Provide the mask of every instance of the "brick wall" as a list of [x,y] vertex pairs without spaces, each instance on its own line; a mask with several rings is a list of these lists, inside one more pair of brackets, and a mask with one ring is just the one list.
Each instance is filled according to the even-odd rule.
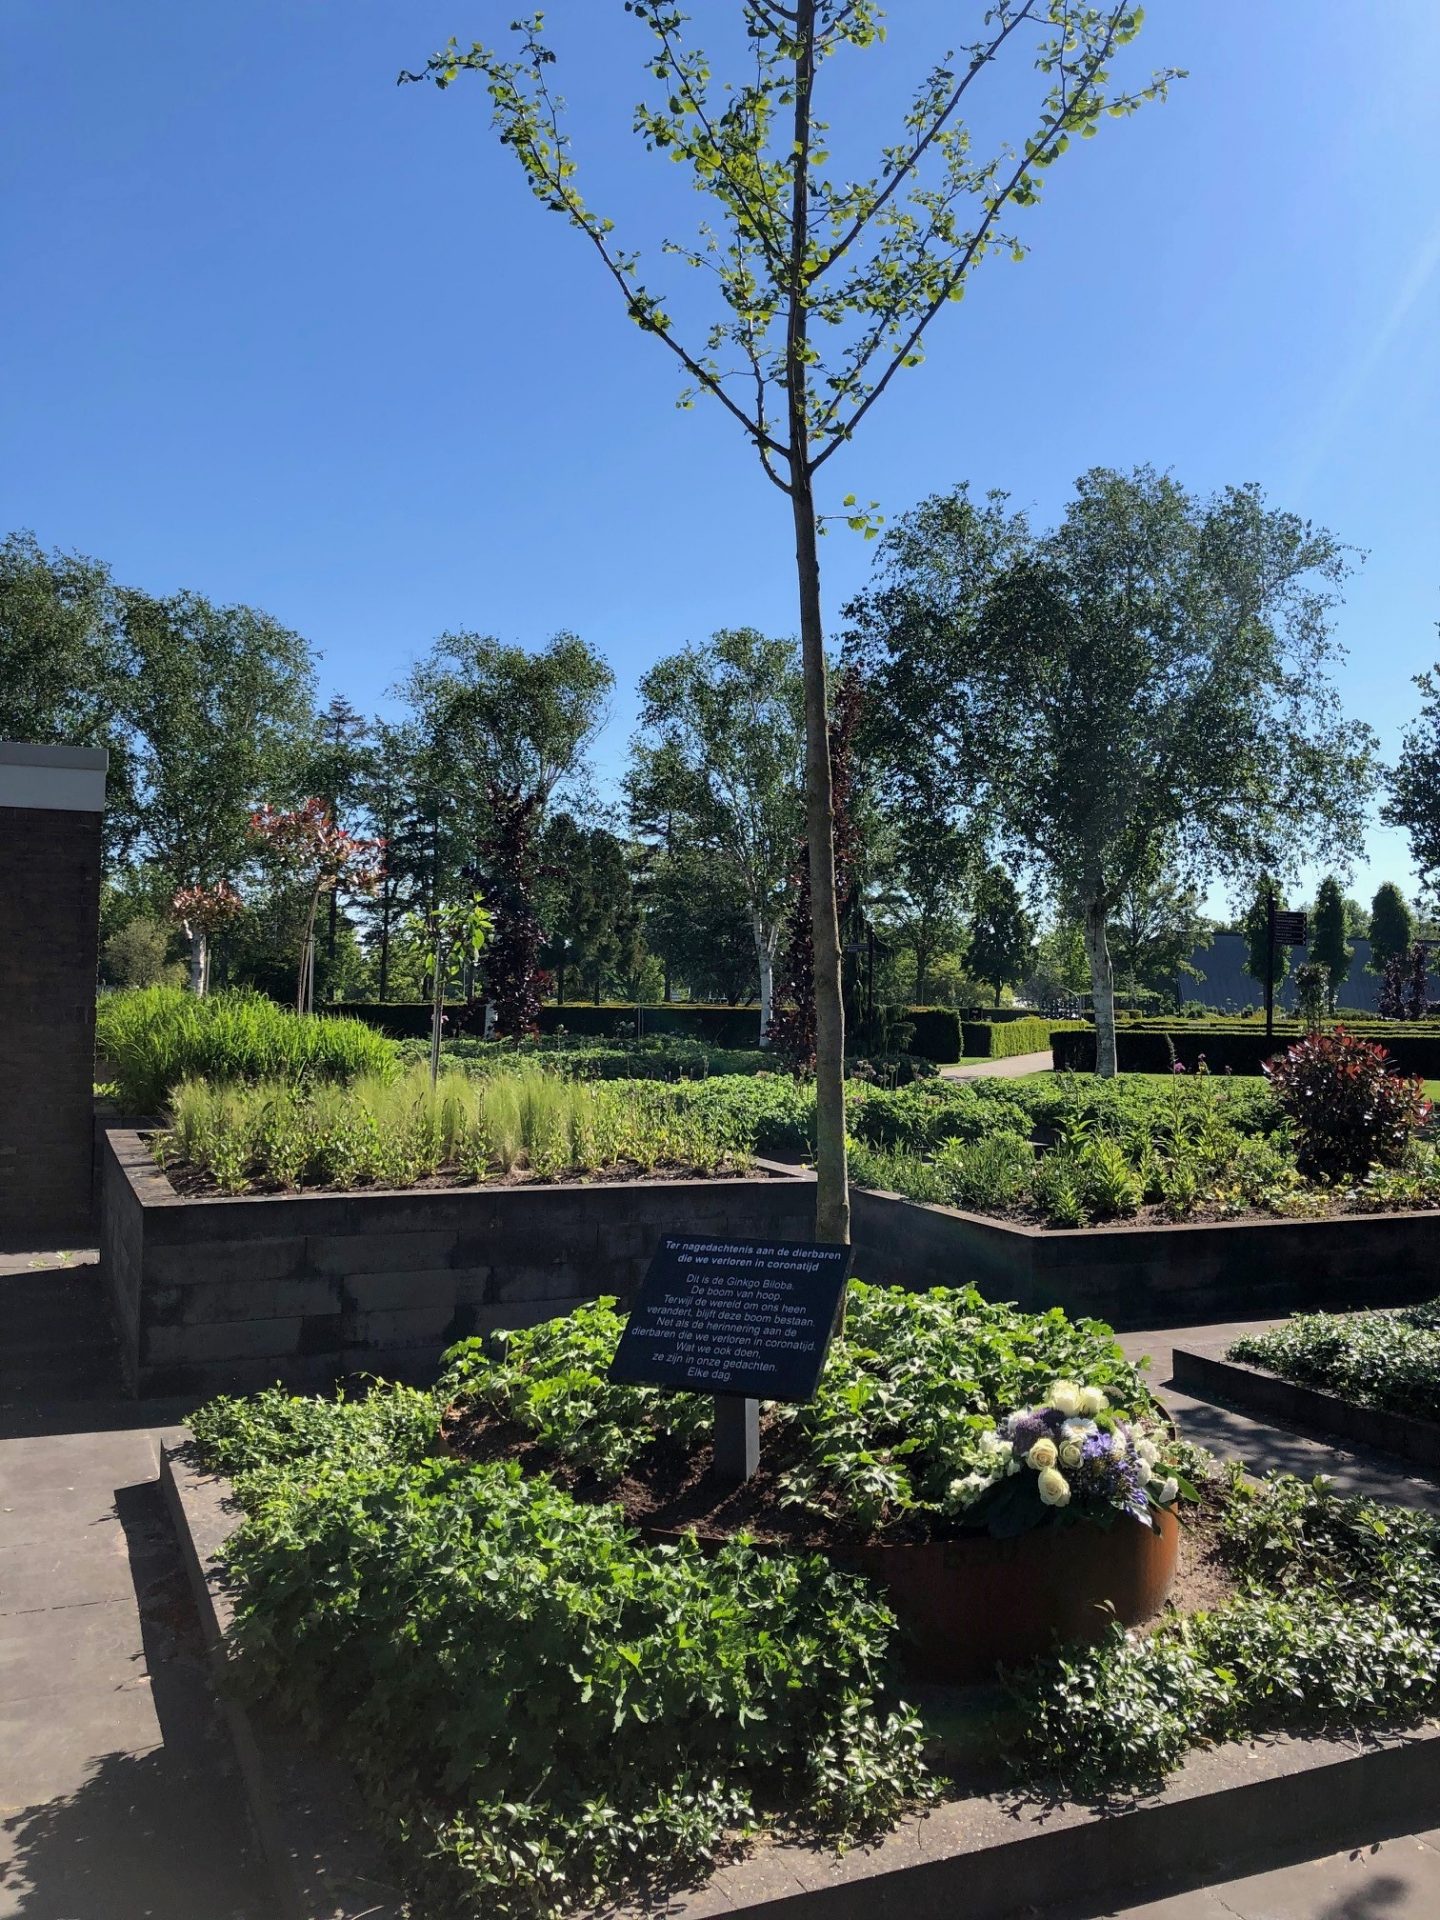
[[89,1234],[92,1160],[92,1095],[102,816],[97,812],[0,805],[0,1241],[32,1244]]

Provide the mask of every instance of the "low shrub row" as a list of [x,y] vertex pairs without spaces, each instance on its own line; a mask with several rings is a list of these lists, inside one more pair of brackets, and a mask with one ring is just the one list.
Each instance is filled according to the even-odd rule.
[[[1192,1022],[1159,1028],[1136,1024],[1117,1028],[1117,1061],[1121,1072],[1164,1073],[1178,1066],[1193,1074],[1203,1064],[1212,1073],[1261,1074],[1263,1063],[1303,1036],[1301,1027],[1277,1028],[1273,1040],[1267,1040],[1262,1026]],[[1357,1029],[1364,1038],[1382,1043],[1398,1070],[1428,1078],[1440,1078],[1440,1031],[1421,1028],[1412,1023],[1375,1023]],[[1095,1071],[1095,1036],[1093,1027],[1068,1029],[1051,1028],[1051,1043],[1056,1069],[1079,1072]]]
[[[442,1057],[447,1064],[459,1064],[472,1073],[502,1070],[518,1060],[535,1059],[568,1078],[605,1080],[628,1079],[674,1082],[723,1075],[749,1075],[776,1068],[774,1056],[760,1049],[718,1048],[678,1035],[651,1039],[597,1042],[558,1036],[515,1044],[464,1037],[442,1041]],[[429,1039],[397,1042],[400,1058],[413,1064],[429,1060]]]
[[1053,1032],[1080,1028],[1080,1023],[1056,1023],[1033,1015],[1001,1023],[964,1021],[961,1028],[963,1054],[968,1057],[999,1059],[1049,1051]]
[[383,1077],[396,1071],[394,1047],[364,1022],[329,1016],[296,1015],[260,994],[244,990],[218,993],[198,999],[181,988],[156,986],[104,995],[97,1006],[96,1059],[111,1077],[119,1104],[131,1114],[159,1115],[172,1091],[183,1081],[204,1078],[220,1082],[280,1079],[290,1082],[347,1081],[361,1074]]
[[[643,1006],[638,1010],[644,1037],[680,1036],[714,1048],[754,1049],[759,1043],[759,1009],[680,1002]],[[542,1004],[536,1019],[541,1036],[567,1035],[583,1039],[613,1040],[635,1038],[637,1011],[635,1003],[591,1003]],[[432,1008],[418,1003],[358,1003],[339,1004],[333,1011],[360,1020],[395,1039],[429,1039]],[[452,1002],[445,1007],[446,1037],[476,1036],[483,1023],[483,1005]]]
[[1230,1346],[1227,1357],[1262,1367],[1298,1384],[1320,1388],[1356,1404],[1431,1420],[1440,1419],[1440,1298],[1397,1312],[1297,1315],[1266,1333],[1244,1337]]

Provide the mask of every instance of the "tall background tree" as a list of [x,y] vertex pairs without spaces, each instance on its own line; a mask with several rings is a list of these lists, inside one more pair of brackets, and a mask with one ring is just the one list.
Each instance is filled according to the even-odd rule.
[[[688,345],[663,301],[641,278],[640,260],[582,195],[540,13],[513,21],[517,56],[453,41],[418,73],[444,89],[466,72],[484,80],[499,141],[519,162],[534,196],[587,238],[632,319],[676,357],[689,381],[683,401],[704,393],[722,405],[754,447],[767,476],[787,499],[794,535],[805,697],[806,801],[817,1034],[817,1233],[828,1242],[849,1241],[841,952],[834,855],[817,483],[823,467],[852,437],[901,369],[921,364],[925,334],[992,248],[1024,251],[1002,224],[1007,212],[1038,200],[1045,172],[1072,140],[1164,93],[1170,74],[1155,74],[1144,87],[1111,87],[1112,60],[1140,31],[1140,7],[1069,0],[997,0],[980,18],[981,38],[929,67],[875,169],[832,173],[841,133],[821,104],[831,64],[880,45],[884,36],[877,0],[747,0],[737,13],[745,44],[729,81],[687,36],[688,18],[672,0],[624,0],[624,10],[648,34],[642,58],[656,96],[635,109],[635,130],[650,149],[685,167],[711,206],[696,239],[663,248],[714,279],[719,299],[709,332]],[[977,137],[965,119],[972,87],[1002,60],[1028,53],[1038,83],[1011,136]],[[868,524],[850,495],[842,510],[854,527]]]
[[726,878],[750,925],[759,987],[762,1037],[767,1033],[772,1011],[774,964],[785,919],[786,884],[802,822],[804,687],[795,643],[746,628],[721,631],[703,646],[691,646],[656,663],[640,680],[640,730],[633,745],[627,784],[635,829],[660,819],[687,849],[702,852]]
[[1000,1006],[1003,990],[1022,982],[1030,966],[1036,932],[1013,880],[1001,867],[991,866],[981,874],[975,889],[966,956],[968,970],[991,989],[994,1007]]
[[1423,892],[1433,905],[1440,876],[1440,665],[1413,678],[1421,697],[1419,715],[1403,735],[1399,758],[1387,771],[1388,794],[1380,810],[1383,823],[1406,830],[1413,863],[1419,874]]
[[[343,694],[335,694],[318,717],[316,742],[305,782],[308,793],[320,799],[331,822],[343,829],[352,828],[370,770],[372,739],[370,723]],[[342,887],[337,885],[329,891],[326,907],[326,933],[325,942],[327,997],[334,998],[338,988],[338,956]]]
[[539,1004],[535,981],[544,933],[536,909],[540,835],[556,790],[582,779],[588,749],[605,718],[614,675],[605,660],[576,635],[562,632],[535,653],[472,632],[444,635],[401,686],[420,742],[436,826],[436,873],[430,912],[458,897],[460,887],[478,883],[494,922],[484,953],[484,977],[502,1034],[515,1038],[533,1029]]
[[1110,918],[1109,935],[1117,977],[1132,996],[1157,995],[1163,999],[1177,994],[1180,978],[1204,979],[1203,970],[1195,964],[1193,956],[1211,944],[1214,928],[1202,910],[1202,898],[1199,888],[1176,877],[1162,849],[1152,869],[1138,873],[1122,892]]
[[160,599],[127,588],[120,593],[127,680],[126,705],[134,733],[134,785],[140,850],[172,890],[234,882],[253,858],[249,817],[265,800],[298,800],[314,735],[314,672],[310,648],[300,636],[262,612],[245,606],[219,607],[195,592]]
[[931,537],[919,544],[912,524],[883,552],[879,589],[856,609],[857,631],[880,688],[889,688],[896,727],[935,752],[956,789],[983,799],[1015,857],[1042,869],[1057,899],[1076,903],[1085,937],[1097,1029],[1097,1072],[1115,1073],[1114,976],[1108,926],[1127,889],[1167,851],[1187,885],[1260,867],[1287,853],[1341,851],[1360,837],[1374,751],[1370,729],[1338,716],[1329,670],[1340,653],[1329,620],[1346,568],[1344,552],[1329,533],[1266,506],[1258,487],[1237,487],[1204,501],[1144,466],[1127,475],[1100,468],[1084,475],[1060,526],[1041,536],[994,498],[978,509],[964,488],[920,510]]
[[1311,919],[1309,956],[1311,963],[1323,969],[1326,982],[1326,997],[1329,1009],[1333,1012],[1337,1004],[1340,990],[1348,976],[1355,949],[1348,944],[1346,902],[1340,883],[1334,876],[1327,876],[1321,881]]
[[1382,976],[1388,964],[1398,956],[1408,956],[1415,940],[1416,926],[1415,916],[1399,887],[1392,882],[1385,882],[1377,890],[1372,900],[1369,931],[1370,951],[1369,970]]

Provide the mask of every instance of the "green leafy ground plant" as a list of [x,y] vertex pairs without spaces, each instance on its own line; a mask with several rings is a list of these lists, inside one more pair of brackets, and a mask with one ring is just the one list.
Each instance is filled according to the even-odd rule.
[[1262,1367],[1299,1384],[1321,1388],[1355,1404],[1431,1420],[1440,1419],[1440,1303],[1440,1299],[1394,1313],[1378,1312],[1297,1315],[1264,1334],[1246,1336],[1230,1345],[1228,1357]]
[[[1093,1409],[1105,1429],[1130,1421],[1167,1441],[1140,1371],[1127,1361],[1110,1328],[1095,1320],[1072,1321],[1059,1309],[1039,1316],[985,1301],[974,1289],[938,1289],[921,1294],[851,1282],[844,1334],[835,1340],[814,1401],[770,1410],[781,1501],[863,1533],[914,1522],[931,1529],[983,1528],[1002,1506],[1005,1532],[1057,1520],[1030,1475],[1013,1485],[1012,1449],[999,1430],[1010,1414],[1047,1403],[1057,1382],[1079,1382],[1105,1403]],[[463,1342],[448,1353],[441,1398],[511,1425],[555,1461],[609,1488],[641,1464],[656,1443],[675,1440],[690,1448],[710,1435],[711,1403],[707,1398],[612,1383],[606,1373],[625,1322],[612,1299],[537,1327]]]
[[645,1548],[613,1508],[582,1504],[511,1463],[484,1465],[422,1457],[419,1406],[434,1399],[384,1387],[360,1403],[289,1402],[279,1393],[203,1408],[192,1423],[205,1463],[234,1473],[245,1517],[226,1554],[238,1600],[231,1642],[245,1692],[340,1751],[351,1765],[423,1911],[477,1920],[542,1920],[643,1885],[692,1880],[767,1818],[838,1837],[879,1831],[926,1788],[918,1719],[890,1690],[888,1660],[895,1622],[866,1585],[810,1555],[765,1556],[739,1540],[710,1557],[694,1546]]
[[1221,1549],[1241,1585],[1235,1598],[1211,1611],[1169,1616],[1149,1635],[1114,1629],[1096,1647],[1038,1664],[1014,1684],[1021,1729],[1014,1760],[1034,1785],[1097,1797],[1156,1786],[1193,1748],[1220,1740],[1329,1728],[1372,1729],[1414,1722],[1440,1705],[1440,1522],[1430,1515],[1375,1501],[1338,1498],[1325,1485],[1282,1476],[1252,1486],[1234,1471],[1221,1525]]

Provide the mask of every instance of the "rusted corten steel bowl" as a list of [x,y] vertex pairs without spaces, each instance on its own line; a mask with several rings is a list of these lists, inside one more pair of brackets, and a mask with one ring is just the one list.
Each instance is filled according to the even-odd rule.
[[1009,1540],[980,1535],[933,1543],[869,1544],[834,1558],[874,1579],[884,1589],[904,1632],[904,1663],[914,1678],[954,1684],[991,1678],[997,1664],[1016,1665],[1048,1652],[1058,1643],[1098,1640],[1113,1619],[1132,1626],[1158,1615],[1174,1582],[1180,1529],[1172,1510],[1155,1511],[1156,1528],[1121,1515],[1108,1528],[1085,1523],[1041,1527]]

